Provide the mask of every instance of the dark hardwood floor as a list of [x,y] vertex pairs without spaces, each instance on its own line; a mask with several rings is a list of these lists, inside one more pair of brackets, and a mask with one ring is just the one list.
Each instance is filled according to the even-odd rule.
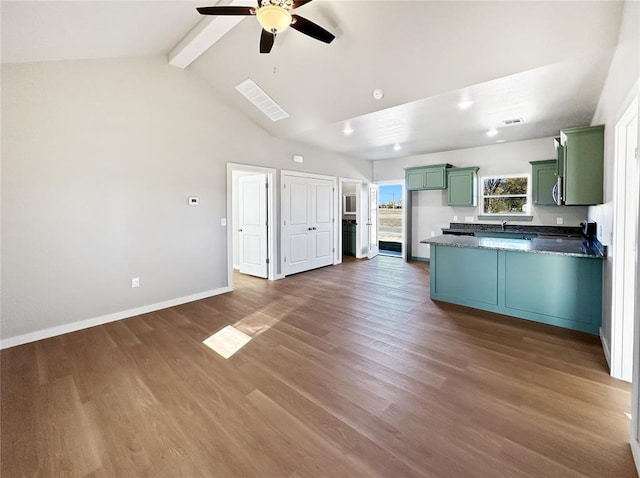
[[[1,476],[184,477],[581,477],[636,477],[628,442],[630,386],[609,377],[598,337],[455,306],[430,302],[428,264],[381,256],[372,261],[349,260],[341,265],[296,275],[274,282],[237,275],[235,292],[153,313],[1,351]],[[200,343],[223,326],[237,324],[252,332],[253,340],[227,361]]]

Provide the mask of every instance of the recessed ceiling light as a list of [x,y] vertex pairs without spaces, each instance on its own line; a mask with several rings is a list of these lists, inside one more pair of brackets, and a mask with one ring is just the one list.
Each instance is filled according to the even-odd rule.
[[394,143],[393,150],[396,151],[400,151],[402,148],[400,144],[396,143],[395,145]]
[[486,134],[490,137],[496,136],[498,134],[498,130],[494,128],[492,128],[488,130]]
[[497,143],[503,143],[507,141],[504,139],[500,139],[495,142]]
[[377,100],[379,100],[383,98],[384,96],[384,91],[381,89],[374,89],[372,93],[372,96]]
[[349,136],[355,131],[349,126],[345,126],[345,128],[343,129],[343,133],[345,136]]
[[464,99],[460,101],[459,101],[457,105],[458,105],[458,108],[464,110],[468,109],[472,106],[474,102],[472,100],[468,99]]

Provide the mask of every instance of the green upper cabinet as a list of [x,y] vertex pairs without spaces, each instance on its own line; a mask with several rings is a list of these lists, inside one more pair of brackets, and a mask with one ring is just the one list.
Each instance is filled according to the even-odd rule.
[[534,205],[558,205],[554,202],[552,191],[556,181],[557,169],[558,161],[554,159],[549,160],[535,161],[529,162],[532,166],[532,195]]
[[440,164],[440,165],[406,168],[405,171],[405,183],[407,191],[408,190],[441,189],[447,189],[447,176],[446,172],[447,168],[451,168],[451,164]]
[[475,207],[477,203],[477,175],[478,167],[469,167],[465,168],[451,168],[447,170],[448,182],[448,186],[447,201],[449,206],[470,207]]
[[604,125],[599,126],[575,128],[561,130],[561,144],[564,148],[563,155],[564,162],[563,169],[563,199],[565,205],[591,205],[603,203],[604,138]]

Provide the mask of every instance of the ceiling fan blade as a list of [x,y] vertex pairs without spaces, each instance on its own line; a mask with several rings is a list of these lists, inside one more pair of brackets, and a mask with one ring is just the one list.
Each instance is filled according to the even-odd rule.
[[260,53],[269,53],[273,47],[276,35],[263,29],[261,30],[260,47]]
[[197,10],[200,14],[205,15],[254,15],[256,10],[252,7],[230,6],[213,6],[211,7],[198,7]]
[[312,1],[313,0],[295,0],[292,6],[292,9],[295,9],[300,7]]
[[326,43],[330,43],[334,40],[335,36],[320,26],[300,16],[293,14],[292,17],[294,20],[290,26],[294,29],[313,38]]

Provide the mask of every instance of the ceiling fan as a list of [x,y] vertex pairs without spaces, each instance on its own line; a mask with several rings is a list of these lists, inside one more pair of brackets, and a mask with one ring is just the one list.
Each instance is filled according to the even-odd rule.
[[298,15],[290,13],[291,11],[308,3],[313,0],[257,0],[258,7],[240,6],[222,6],[200,7],[196,10],[203,15],[255,15],[262,27],[260,42],[260,53],[269,53],[273,46],[276,36],[290,26],[294,29],[315,39],[329,44],[334,40],[335,36],[320,26]]

